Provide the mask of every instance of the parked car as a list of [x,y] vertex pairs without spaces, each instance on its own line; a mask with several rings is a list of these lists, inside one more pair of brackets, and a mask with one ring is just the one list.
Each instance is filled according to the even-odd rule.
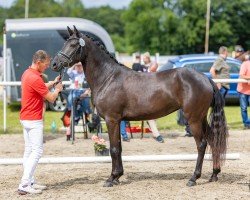
[[[203,73],[207,76],[211,78],[211,74],[209,72],[210,69],[218,55],[213,55],[199,54],[191,55],[181,55],[167,61],[167,63],[159,67],[157,71],[162,71],[174,68],[184,67],[191,68]],[[238,79],[241,62],[239,60],[229,57],[225,60],[230,67],[230,79]],[[237,86],[237,83],[230,83],[230,89],[226,97],[226,102],[234,102],[234,103],[238,102],[238,95],[236,90]]]
[[[219,55],[216,55],[194,54],[196,55],[181,55],[167,61],[167,63],[159,67],[157,71],[163,71],[175,68],[184,67],[192,68],[198,71],[203,73],[211,79],[211,75],[209,71],[215,60],[218,56]],[[230,79],[238,79],[241,62],[241,61],[238,60],[233,58],[228,57],[226,60],[227,63],[230,67]],[[238,96],[236,89],[237,87],[237,83],[230,83],[230,89],[227,94],[226,97],[226,104],[227,102],[234,103],[239,103]],[[179,110],[177,112],[177,123],[180,125],[185,125],[184,123],[184,119],[183,112]]]

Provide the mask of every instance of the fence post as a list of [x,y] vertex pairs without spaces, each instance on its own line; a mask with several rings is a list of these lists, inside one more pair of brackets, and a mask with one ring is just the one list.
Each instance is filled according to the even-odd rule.
[[[3,29],[3,74],[4,82],[6,82],[7,59],[7,48],[6,31],[6,26],[4,26]],[[4,121],[3,119],[3,124],[4,134],[6,131],[6,114],[7,98],[7,93],[6,89],[7,89],[6,87],[8,86],[4,85],[3,88],[3,115]]]

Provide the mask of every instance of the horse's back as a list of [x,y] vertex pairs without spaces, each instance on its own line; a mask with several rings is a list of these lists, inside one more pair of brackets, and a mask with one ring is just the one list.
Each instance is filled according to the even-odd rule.
[[203,113],[208,110],[211,104],[213,98],[213,94],[214,92],[212,84],[211,84],[209,79],[203,74],[193,69],[185,68],[179,68],[181,69],[177,69],[178,77],[178,81],[181,83],[180,88],[181,89],[180,94],[180,98],[182,101],[182,107],[185,113],[191,113],[191,110],[196,109],[196,113],[198,116],[201,112]]

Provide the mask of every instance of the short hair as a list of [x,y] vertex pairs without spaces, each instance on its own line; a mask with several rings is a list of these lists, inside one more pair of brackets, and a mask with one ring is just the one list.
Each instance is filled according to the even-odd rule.
[[219,54],[222,54],[226,52],[227,51],[227,47],[223,46],[222,45],[219,49]]
[[46,60],[52,58],[50,56],[46,51],[42,50],[38,50],[38,52],[37,50],[33,56],[32,61],[34,63],[35,63],[39,61],[43,62],[46,61]]
[[136,53],[135,54],[135,58],[140,59],[141,57],[140,53],[138,52]]

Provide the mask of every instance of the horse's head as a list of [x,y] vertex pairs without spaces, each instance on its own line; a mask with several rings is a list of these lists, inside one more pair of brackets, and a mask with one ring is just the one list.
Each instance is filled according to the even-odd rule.
[[81,60],[82,52],[84,48],[85,44],[85,42],[83,38],[81,38],[82,34],[77,30],[75,26],[73,32],[68,26],[69,39],[65,42],[63,47],[61,51],[59,51],[57,55],[54,58],[51,64],[51,66],[52,70],[57,71],[62,71],[60,70],[64,67],[69,67],[78,62]]

